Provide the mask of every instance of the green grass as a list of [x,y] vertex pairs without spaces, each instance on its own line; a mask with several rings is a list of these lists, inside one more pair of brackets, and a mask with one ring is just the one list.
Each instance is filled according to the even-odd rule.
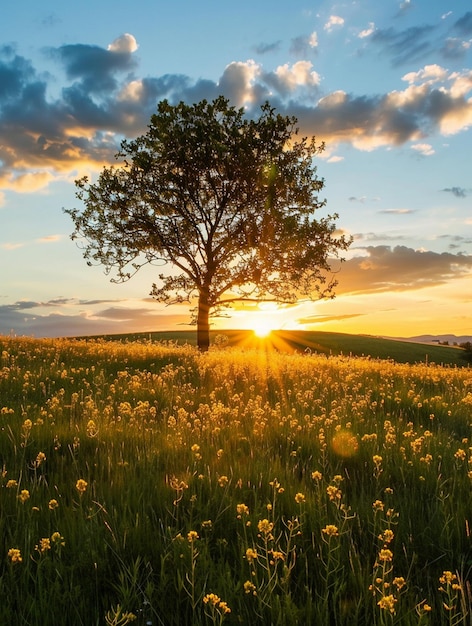
[[230,624],[273,625],[464,625],[470,623],[472,561],[470,492],[472,481],[472,376],[469,368],[403,363],[332,352],[283,351],[264,341],[200,354],[192,347],[141,341],[0,339],[0,624],[56,625],[64,623],[85,626],[133,623],[140,626]]

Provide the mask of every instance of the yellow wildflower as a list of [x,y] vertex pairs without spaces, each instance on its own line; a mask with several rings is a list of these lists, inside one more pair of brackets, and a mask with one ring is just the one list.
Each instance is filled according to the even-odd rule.
[[11,548],[8,552],[8,558],[10,558],[12,564],[13,563],[21,563],[22,561],[21,551],[19,549],[15,548]]
[[227,476],[225,475],[223,475],[218,478],[218,483],[220,487],[224,487],[228,484],[229,480]]
[[19,501],[24,504],[30,497],[30,494],[28,490],[27,489],[23,489],[18,496],[17,495]]
[[390,529],[385,529],[382,534],[379,535],[379,539],[385,543],[386,544],[390,543],[393,539],[394,538],[394,534],[392,530]]
[[23,422],[22,427],[23,431],[28,432],[31,430],[32,426],[32,421],[29,419],[27,419]]
[[223,601],[220,601],[218,606],[218,610],[224,615],[232,612],[231,611],[231,610],[227,603]]
[[456,577],[451,571],[443,571],[442,575],[439,579],[440,583],[445,584],[451,583]]
[[393,584],[398,588],[396,589],[401,590],[406,584],[404,577],[396,577],[393,580]]
[[244,515],[249,515],[249,509],[247,505],[242,503],[241,504],[237,504],[236,508],[237,514],[237,518],[240,519]]
[[322,478],[322,473],[316,470],[317,471],[313,471],[311,475],[311,478],[316,481],[320,481]]
[[395,597],[391,594],[381,598],[377,604],[382,609],[388,611],[393,614],[394,612],[395,614],[395,604],[397,601]]
[[49,538],[42,538],[37,546],[35,547],[37,551],[43,554],[50,550],[51,548],[51,542]]
[[393,559],[393,554],[391,550],[387,549],[381,549],[379,553],[379,560],[385,562],[391,562]]
[[246,594],[250,594],[256,595],[256,586],[249,580],[244,583],[243,587]]
[[64,537],[57,531],[55,531],[51,536],[51,540],[54,544],[59,545],[63,547],[65,544]]
[[258,556],[256,550],[255,550],[252,548],[248,548],[246,551],[246,558],[249,563],[252,563],[257,557]]
[[14,479],[10,479],[6,484],[6,488],[15,488],[18,486],[18,482],[15,480]]
[[304,494],[300,492],[295,495],[295,501],[297,504],[301,504],[306,502],[306,498]]
[[329,497],[330,501],[335,502],[341,499],[342,493],[342,492],[338,487],[333,485],[329,485],[326,489],[326,491]]
[[187,539],[189,543],[193,543],[195,540],[199,539],[199,536],[197,532],[193,530],[190,530],[187,535]]
[[36,468],[37,466],[38,468],[40,464],[46,460],[46,456],[45,453],[41,452],[40,451],[37,455],[35,463]]
[[374,512],[383,511],[384,509],[384,504],[381,500],[377,500],[373,503],[372,507],[374,511]]
[[51,499],[48,504],[49,509],[52,510],[53,510],[59,507],[59,503],[58,502],[56,499]]
[[258,522],[258,531],[266,535],[270,534],[273,528],[274,524],[267,519],[263,519]]
[[335,536],[339,536],[338,526],[330,524],[323,528],[322,532],[329,537]]
[[94,437],[98,434],[98,429],[94,420],[90,419],[87,423],[86,430],[88,436],[90,437]]
[[210,604],[214,606],[218,605],[220,601],[220,597],[217,595],[213,593],[209,593],[204,596],[203,601],[206,604]]
[[231,610],[225,601],[222,601],[215,593],[210,593],[203,597],[203,601],[204,603],[216,608],[221,615],[229,614]]
[[81,495],[86,491],[88,484],[84,479],[78,479],[76,483],[76,488],[77,490]]

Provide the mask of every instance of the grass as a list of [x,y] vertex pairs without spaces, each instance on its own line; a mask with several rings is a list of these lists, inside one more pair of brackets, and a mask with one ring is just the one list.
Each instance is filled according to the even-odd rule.
[[0,337],[0,623],[49,626],[61,623],[92,625],[273,624],[457,625],[470,623],[472,562],[470,492],[472,477],[472,376],[470,369],[422,363],[413,364],[343,355],[274,349],[263,342],[244,348],[214,348],[202,356],[191,346],[146,341],[52,340]]

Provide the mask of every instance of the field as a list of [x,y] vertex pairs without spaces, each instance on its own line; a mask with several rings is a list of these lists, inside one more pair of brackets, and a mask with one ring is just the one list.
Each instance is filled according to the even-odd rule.
[[[405,363],[377,358],[355,356],[357,349],[318,349],[315,339],[308,350],[284,348],[277,341],[232,347],[235,338],[226,338],[206,354],[199,354],[193,346],[148,341],[58,340],[0,337],[0,538],[0,624],[55,626],[59,624],[167,626],[192,624],[295,625],[470,625],[472,604],[471,486],[472,482],[472,369],[434,363],[431,355]],[[420,346],[422,353],[446,347]]]

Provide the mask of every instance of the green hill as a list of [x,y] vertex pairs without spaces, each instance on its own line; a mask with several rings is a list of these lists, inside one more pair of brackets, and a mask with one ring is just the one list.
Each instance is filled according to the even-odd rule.
[[[240,345],[250,348],[255,347],[285,351],[293,351],[331,355],[340,355],[366,357],[377,359],[389,359],[401,363],[432,363],[462,367],[468,365],[465,351],[457,347],[429,344],[364,335],[314,331],[273,331],[267,338],[257,338],[251,330],[222,330],[220,331],[211,331],[211,343],[226,346]],[[112,335],[108,335],[100,338],[110,340],[127,341],[146,340],[196,345],[196,330],[186,330],[184,331],[168,331]]]

